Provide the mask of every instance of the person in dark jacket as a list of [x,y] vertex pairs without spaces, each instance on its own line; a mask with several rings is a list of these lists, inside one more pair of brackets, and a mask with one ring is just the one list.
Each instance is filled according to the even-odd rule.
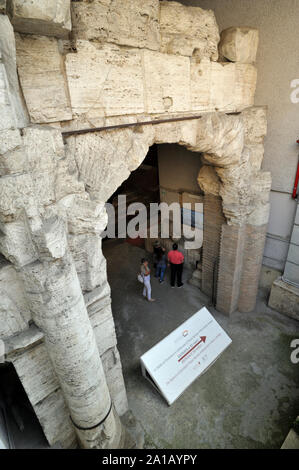
[[157,267],[157,258],[161,250],[161,246],[159,240],[155,241],[153,248],[153,256],[154,264],[153,264],[155,271]]

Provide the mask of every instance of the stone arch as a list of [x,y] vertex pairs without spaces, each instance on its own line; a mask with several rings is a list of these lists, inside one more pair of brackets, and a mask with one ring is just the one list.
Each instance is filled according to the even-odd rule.
[[[210,278],[218,258],[219,278],[217,308],[227,314],[237,308],[249,311],[254,303],[265,227],[268,215],[270,175],[260,171],[263,154],[263,138],[266,132],[265,109],[253,107],[257,72],[250,56],[247,63],[217,63],[219,32],[213,12],[155,0],[146,30],[140,27],[144,6],[131,1],[130,15],[119,25],[100,9],[90,16],[88,2],[74,2],[74,36],[69,42],[56,39],[56,31],[63,38],[71,28],[68,9],[62,25],[41,10],[35,22],[13,18],[16,31],[29,34],[16,34],[17,55],[15,49],[15,36],[8,17],[0,14],[3,33],[0,39],[3,62],[5,103],[2,121],[0,200],[0,251],[11,264],[13,283],[21,284],[22,304],[28,306],[27,314],[13,338],[4,338],[10,361],[23,363],[18,373],[50,444],[60,441],[64,447],[72,447],[78,440],[82,447],[114,448],[123,446],[124,432],[118,417],[128,407],[117,347],[104,259],[101,250],[101,233],[107,222],[104,203],[131,171],[138,167],[152,143],[178,143],[195,152],[203,152],[205,164],[199,175],[199,182],[204,191],[207,212],[205,244],[205,276],[203,287],[208,293],[211,283]],[[206,113],[198,120],[158,125],[151,125],[66,138],[64,146],[61,132],[96,125],[109,125],[193,114]],[[168,24],[169,14],[184,26],[184,31],[174,38]],[[233,45],[237,52],[244,48],[244,41],[235,40]],[[112,6],[117,15],[123,11],[121,1]],[[215,114],[218,110],[229,113],[244,110],[240,115]],[[193,28],[195,14],[200,28]],[[19,90],[16,62],[22,89]],[[233,33],[238,38],[240,32],[237,28]],[[38,399],[34,394],[35,389],[39,389]],[[46,67],[40,75],[41,63]],[[104,28],[97,28],[104,19]]]
[[[105,263],[101,250],[101,234],[107,223],[105,202],[115,190],[144,159],[151,144],[158,143],[179,143],[194,152],[203,153],[204,165],[197,179],[205,194],[205,215],[203,273],[203,291],[211,295],[211,280],[216,266],[218,272],[217,309],[227,314],[236,310],[251,311],[255,303],[259,271],[261,264],[269,204],[270,176],[260,170],[264,132],[257,132],[266,116],[263,108],[251,108],[237,115],[209,113],[198,119],[76,135],[66,138],[64,146],[61,130],[43,126],[29,126],[21,131],[13,130],[16,152],[22,158],[13,162],[23,170],[14,167],[1,179],[0,194],[1,252],[11,263],[24,287],[24,302],[28,304],[30,314],[39,330],[26,347],[30,349],[43,340],[49,370],[53,376],[52,383],[61,388],[65,403],[62,415],[69,410],[72,420],[64,436],[65,442],[74,442],[74,431],[82,447],[119,447],[125,437],[118,416],[126,406],[125,392],[116,342]],[[112,376],[109,387],[109,371],[104,369],[107,353],[101,349],[103,343],[114,356],[118,369],[120,388],[116,394]],[[105,125],[127,122],[124,118],[108,118]],[[44,423],[45,435],[51,440],[51,432]],[[30,385],[27,389],[24,376],[24,388],[32,399]],[[111,396],[114,392],[114,405],[111,409]]]
[[[242,311],[252,311],[255,305],[269,210],[269,194],[271,183],[270,173],[260,171],[262,141],[265,133],[265,110],[261,108],[251,108],[241,113],[231,115],[216,113],[205,114],[199,119],[123,128],[72,136],[67,139],[67,154],[75,160],[79,178],[93,201],[103,204],[142,162],[146,155],[150,146],[154,144],[177,143],[202,156],[204,165],[198,176],[198,182],[205,195],[205,219],[203,255],[203,291],[211,296],[213,280],[216,268],[218,277],[217,308],[228,315],[238,308]],[[120,120],[111,118],[107,120],[106,126],[120,124]],[[259,128],[264,130],[258,134]],[[228,246],[230,240],[232,246]]]

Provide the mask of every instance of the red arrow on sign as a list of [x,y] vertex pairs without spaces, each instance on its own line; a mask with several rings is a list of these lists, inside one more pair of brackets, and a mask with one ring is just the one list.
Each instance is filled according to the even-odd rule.
[[206,341],[206,336],[201,336],[200,339],[200,341],[198,342],[187,352],[177,361],[179,362],[181,361],[201,343],[203,342],[204,344]]

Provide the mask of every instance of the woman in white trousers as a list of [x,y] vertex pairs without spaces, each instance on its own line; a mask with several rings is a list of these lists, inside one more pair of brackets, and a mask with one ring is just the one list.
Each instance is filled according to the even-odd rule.
[[151,290],[150,273],[150,269],[148,263],[148,259],[147,261],[144,257],[141,261],[141,274],[143,278],[144,285],[143,292],[143,296],[148,299],[147,300],[151,302],[155,301],[155,299],[152,299],[151,294]]

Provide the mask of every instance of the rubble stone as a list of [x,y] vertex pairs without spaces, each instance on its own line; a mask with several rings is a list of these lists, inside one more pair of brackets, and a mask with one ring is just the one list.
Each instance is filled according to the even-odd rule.
[[210,10],[204,10],[198,7],[187,7],[177,2],[167,1],[160,2],[161,12],[160,20],[161,42],[161,51],[170,54],[177,54],[185,56],[190,56],[194,55],[201,60],[205,57],[217,61],[218,57],[218,52],[219,32],[214,13]]
[[160,46],[159,21],[159,0],[126,0],[126,5],[120,0],[95,0],[91,2],[87,0],[79,2],[73,2],[74,18],[74,33],[76,38],[100,42],[108,42],[116,44],[140,48],[145,48],[155,50],[159,50]]
[[256,58],[259,40],[259,33],[257,29],[246,27],[231,27],[221,32],[221,39],[219,45],[219,51],[220,55],[229,60],[233,62],[246,63],[250,64],[255,62]]

